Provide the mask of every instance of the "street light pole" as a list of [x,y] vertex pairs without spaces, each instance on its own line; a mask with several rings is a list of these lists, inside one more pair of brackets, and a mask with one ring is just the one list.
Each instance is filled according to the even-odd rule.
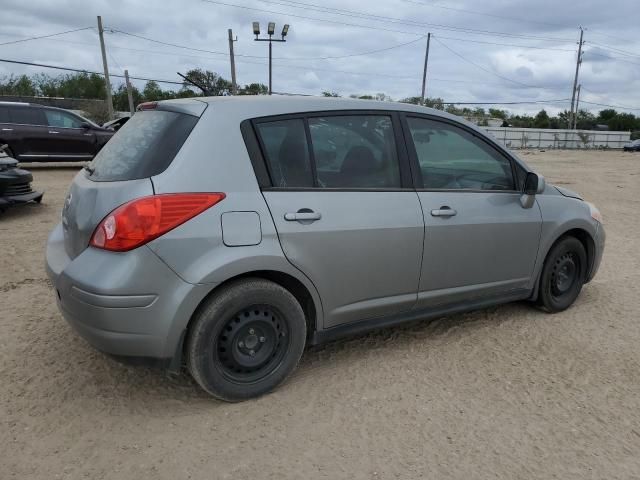
[[258,41],[269,42],[269,52],[268,56],[269,60],[269,77],[268,94],[271,95],[272,93],[272,42],[286,42],[285,37],[288,33],[289,28],[289,24],[285,24],[282,30],[281,35],[281,39],[273,39],[272,37],[275,31],[275,22],[268,22],[268,38],[259,38],[260,32],[259,22],[253,22],[253,32],[256,38],[253,40]]

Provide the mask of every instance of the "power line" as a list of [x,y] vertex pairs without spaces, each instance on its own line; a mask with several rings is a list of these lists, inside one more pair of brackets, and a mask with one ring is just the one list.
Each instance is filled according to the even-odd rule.
[[515,44],[504,43],[490,42],[480,40],[472,39],[465,39],[450,37],[443,36],[439,35],[438,38],[443,39],[466,42],[481,44],[495,45],[500,46],[506,46],[522,48],[531,49],[537,49],[554,51],[575,52],[575,49],[566,49],[547,47],[535,46],[531,46]]
[[436,37],[432,36],[437,42],[443,46],[452,53],[468,63],[483,71],[484,71],[504,80],[529,88],[540,88],[547,89],[547,87],[537,86],[526,84],[510,78],[501,75],[494,71],[484,67],[468,59],[462,55],[450,48],[445,43],[441,41]]
[[19,43],[28,41],[35,40],[57,36],[75,32],[82,31],[95,28],[91,26],[89,27],[84,27],[51,34],[44,35],[31,37],[2,43],[0,43],[0,46],[2,46]]
[[[104,75],[103,73],[70,67],[66,67],[30,62],[7,59],[0,58],[0,62],[5,63],[17,64],[31,66],[36,66],[40,67],[80,73],[94,74],[102,76]],[[172,81],[141,77],[130,76],[129,78],[144,81],[154,81],[160,83],[183,85],[183,82]],[[111,76],[122,78],[124,78],[125,75],[111,74]]]
[[640,58],[640,55],[636,54],[630,52],[606,45],[591,41],[590,44],[592,44],[604,49],[607,50],[613,51],[615,53],[621,54],[625,56],[628,56],[636,58]]
[[617,105],[613,105],[600,103],[581,100],[581,103],[605,107],[613,108],[617,108],[627,110],[631,110],[640,111],[640,107],[632,107]]
[[443,104],[448,105],[518,105],[541,104],[564,103],[568,103],[571,99],[556,99],[552,100],[547,100],[525,101],[501,102],[443,102]]
[[430,3],[426,3],[413,0],[401,0],[405,2],[418,5],[433,8],[437,8],[446,10],[459,12],[490,17],[517,21],[551,26],[562,27],[566,26],[560,24],[513,17],[487,13],[446,6]]
[[583,53],[585,53],[585,54],[598,56],[606,59],[623,62],[631,64],[640,66],[640,63],[631,61],[624,58],[617,57],[601,54],[590,50]]
[[[414,40],[378,49],[343,55],[333,55],[318,57],[273,57],[274,59],[285,60],[321,60],[347,58],[372,54],[406,46],[422,40],[426,36],[422,35]],[[127,32],[110,27],[109,32],[118,33],[156,43],[177,48],[225,56],[229,56],[229,53],[209,50],[171,43]],[[235,53],[235,57],[241,57],[262,59],[263,56],[240,54]]]
[[[458,31],[475,31],[500,35],[519,36],[530,38],[544,38],[502,32],[494,32],[482,30],[478,30],[441,24],[436,24],[424,23],[395,17],[391,17],[360,12],[346,9],[331,7],[327,7],[311,3],[307,3],[295,0],[259,0],[264,3],[268,3],[299,8],[307,10],[311,9],[323,13],[366,19],[368,20],[381,21],[414,26],[425,27],[437,27],[445,29],[452,29]],[[551,41],[561,41],[563,40],[553,38]]]
[[[386,23],[395,23],[407,25],[418,28],[428,28],[462,32],[472,34],[534,39],[543,41],[564,42],[569,42],[570,40],[564,39],[543,37],[491,31],[437,24],[412,22],[390,17],[384,17]],[[247,10],[286,16],[289,17],[315,21],[334,24],[369,29],[414,35],[419,35],[420,33],[413,31],[400,30],[377,26],[350,23],[336,20],[324,19],[285,12],[270,10],[224,2],[217,0],[202,0],[203,2]],[[366,20],[373,20],[370,18],[360,16],[359,18]],[[331,13],[336,15],[351,16],[340,13]],[[286,5],[292,8],[293,5]]]

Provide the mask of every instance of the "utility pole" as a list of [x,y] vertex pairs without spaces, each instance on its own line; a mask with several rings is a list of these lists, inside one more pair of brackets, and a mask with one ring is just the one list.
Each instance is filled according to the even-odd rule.
[[132,116],[134,115],[135,109],[134,105],[132,87],[129,78],[128,70],[125,69],[124,72],[128,99],[129,109]]
[[114,119],[114,112],[112,96],[111,87],[108,68],[107,62],[105,45],[104,40],[104,33],[101,16],[97,16],[98,28],[101,49],[104,72],[105,80],[106,100],[109,120]]
[[577,128],[577,118],[579,110],[579,102],[580,98],[581,84],[579,84],[577,88],[577,93],[575,110],[575,114],[573,120],[573,129],[576,130]]
[[431,33],[429,32],[427,36],[427,40],[425,56],[422,82],[421,101],[422,105],[424,105],[425,101],[426,80],[429,50]]
[[269,79],[268,94],[271,95],[272,93],[272,42],[286,42],[285,38],[288,33],[289,28],[289,24],[284,24],[281,34],[281,39],[273,39],[272,37],[275,33],[275,22],[268,22],[268,31],[267,29],[268,38],[259,38],[260,33],[260,29],[259,22],[253,22],[253,32],[255,36],[254,41],[264,41],[269,42]]
[[234,50],[233,45],[234,41],[237,41],[237,37],[235,40],[233,38],[232,29],[228,29],[228,33],[229,47],[231,67],[232,87],[232,94],[237,96],[237,91],[236,72],[235,65]]
[[570,119],[569,128],[571,128],[572,123],[575,123],[576,110],[574,110],[577,88],[579,72],[579,69],[582,62],[582,57],[583,35],[584,31],[582,27],[580,27],[580,35],[579,46],[576,65],[571,104],[571,114]]

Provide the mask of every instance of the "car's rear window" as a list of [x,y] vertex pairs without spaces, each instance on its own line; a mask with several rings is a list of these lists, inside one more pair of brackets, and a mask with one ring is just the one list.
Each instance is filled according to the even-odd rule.
[[138,112],[113,136],[96,156],[90,165],[90,179],[97,181],[117,181],[130,180],[150,177],[160,173],[168,167],[182,146],[197,122],[199,117],[186,114],[168,111],[154,110]]

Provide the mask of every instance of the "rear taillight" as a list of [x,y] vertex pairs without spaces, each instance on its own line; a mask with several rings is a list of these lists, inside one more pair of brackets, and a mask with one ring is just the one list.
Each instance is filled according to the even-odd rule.
[[164,194],[145,197],[133,200],[118,207],[103,219],[94,231],[90,241],[90,246],[113,251],[126,251],[139,247],[177,227],[216,204],[225,198],[225,193],[182,193],[178,194]]

